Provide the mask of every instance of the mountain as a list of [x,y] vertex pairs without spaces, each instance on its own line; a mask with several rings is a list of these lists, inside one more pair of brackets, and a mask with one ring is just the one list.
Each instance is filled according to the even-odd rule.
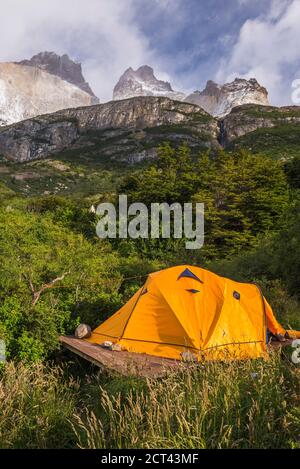
[[125,100],[74,109],[69,109],[23,121],[0,129],[0,181],[12,190],[26,195],[57,194],[98,194],[98,199],[103,194],[114,190],[123,179],[125,174],[130,174],[133,169],[145,164],[157,156],[157,148],[162,142],[170,141],[173,146],[186,141],[194,155],[209,149],[214,156],[221,143],[226,151],[245,149],[253,153],[261,153],[283,161],[300,156],[300,107],[292,106],[280,108],[249,104],[236,107],[220,121],[207,113],[198,106],[161,97],[138,97]]
[[249,80],[238,78],[236,78],[233,82],[222,85],[220,85],[210,80],[208,81],[204,90],[202,91],[196,91],[185,98],[186,102],[192,103],[200,106],[210,114],[216,117],[222,117],[230,113],[233,108],[237,106],[250,103],[254,104],[269,105],[267,90],[258,83],[256,79],[252,78]]
[[26,120],[0,129],[0,157],[4,160],[11,160],[17,162],[28,162],[68,152],[85,157],[92,161],[99,160],[113,162],[136,163],[156,155],[156,147],[165,140],[175,144],[185,141],[195,152],[207,149],[218,149],[221,143],[225,149],[247,148],[249,151],[266,153],[280,159],[300,155],[300,107],[290,106],[280,108],[250,104],[235,107],[223,120],[219,121],[207,113],[199,106],[184,102],[179,102],[163,97],[138,97],[125,100],[108,102],[104,104],[67,109]]
[[[30,59],[15,63],[0,63],[0,126],[7,125],[29,118],[44,114],[52,113],[62,109],[94,105],[100,102],[83,76],[81,64],[75,62],[66,54],[60,56],[53,52],[46,51],[35,55]],[[134,97],[166,97],[176,101],[184,101],[201,107],[208,113],[215,117],[223,117],[229,114],[234,107],[248,103],[264,105],[268,105],[268,92],[254,79],[246,80],[237,78],[231,83],[220,85],[208,80],[206,87],[203,91],[197,91],[186,97],[183,93],[173,90],[170,83],[157,79],[152,68],[145,64],[136,70],[128,68],[118,81],[113,92],[113,100],[119,100],[128,99]]]
[[185,141],[196,151],[218,147],[218,122],[199,107],[188,103],[174,101],[164,97],[138,97],[120,101],[113,101],[103,104],[67,110],[26,120],[0,130],[0,155],[6,159],[22,162],[45,158],[59,153],[65,150],[79,151],[81,156],[85,153],[89,158],[102,159],[108,158],[112,160],[130,162],[137,162],[147,158],[155,156],[157,147],[161,142],[166,140],[176,143]]
[[220,85],[210,80],[207,83],[204,91],[196,91],[186,97],[183,92],[173,91],[169,82],[165,82],[157,79],[152,68],[146,65],[139,67],[135,72],[130,66],[121,77],[115,87],[113,93],[113,100],[119,100],[139,96],[165,96],[175,100],[179,100],[198,105],[210,114],[216,117],[222,117],[228,114],[236,106],[250,103],[254,104],[269,105],[267,90],[263,87],[253,78],[249,80],[237,78],[232,82]]
[[49,52],[45,51],[35,55],[29,60],[24,60],[16,63],[23,65],[39,68],[53,75],[57,76],[70,83],[76,86],[90,95],[94,98],[95,104],[98,104],[99,101],[93,92],[89,84],[85,80],[82,73],[82,67],[80,63],[77,63],[70,59],[67,54],[60,56],[54,52]]
[[0,63],[0,125],[7,125],[42,114],[54,112],[58,110],[72,107],[87,106],[94,104],[94,99],[91,95],[72,84],[64,80],[37,67],[23,65],[12,63]]
[[278,108],[277,107],[249,104],[236,107],[226,116],[222,122],[221,128],[223,136],[223,142],[227,149],[234,150],[243,148],[254,153],[262,153],[276,159],[287,160],[296,157],[300,157],[300,106],[286,106]]
[[169,82],[159,80],[155,77],[153,69],[147,65],[139,67],[135,72],[130,66],[120,78],[113,91],[113,99],[118,100],[141,96],[164,96],[176,100],[182,101],[185,97],[184,93],[178,92],[173,90]]

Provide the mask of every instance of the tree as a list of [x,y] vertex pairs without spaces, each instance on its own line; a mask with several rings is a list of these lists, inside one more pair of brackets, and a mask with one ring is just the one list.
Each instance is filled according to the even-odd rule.
[[182,145],[175,149],[167,142],[159,146],[157,159],[150,167],[138,173],[131,175],[125,179],[119,190],[120,193],[127,193],[132,201],[137,201],[145,203],[149,206],[153,201],[158,203],[165,202],[169,203],[178,202],[183,203],[189,201],[195,189],[195,184],[197,179],[194,173],[194,165],[191,156],[191,152],[187,145]]
[[205,156],[202,168],[200,159],[200,188],[192,200],[201,201],[205,203],[206,241],[206,248],[210,256],[229,256],[243,248],[255,244],[258,235],[274,230],[280,218],[288,203],[288,187],[284,173],[280,163],[262,155],[252,155],[244,151],[232,154],[221,151],[212,161]]
[[131,201],[140,201],[149,205],[153,202],[166,202],[170,204],[174,202],[203,202],[205,206],[205,245],[200,256],[211,258],[223,256],[229,256],[243,248],[254,245],[261,234],[276,230],[277,223],[288,203],[288,185],[281,163],[259,154],[253,155],[245,151],[234,153],[219,151],[214,157],[208,152],[200,154],[196,160],[192,159],[190,150],[185,144],[175,149],[168,144],[164,144],[159,148],[157,160],[151,167],[131,176],[125,180],[121,190],[127,192]]
[[283,221],[283,227],[276,237],[272,247],[273,247],[273,268],[276,276],[284,280],[291,294],[299,296],[300,286],[300,213],[300,202],[296,202],[294,206],[288,211],[284,220]]

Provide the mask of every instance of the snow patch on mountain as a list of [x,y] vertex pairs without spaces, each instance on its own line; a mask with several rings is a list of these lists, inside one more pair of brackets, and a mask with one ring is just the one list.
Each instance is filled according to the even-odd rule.
[[155,77],[153,69],[147,65],[139,67],[135,72],[130,66],[120,78],[113,91],[113,99],[116,100],[126,99],[139,96],[158,96],[169,97],[170,99],[183,101],[186,94],[173,90],[170,83],[160,80]]
[[236,78],[233,82],[222,85],[220,85],[210,80],[203,91],[196,91],[185,98],[185,101],[190,103],[199,105],[210,114],[216,117],[222,117],[230,113],[234,107],[245,104],[252,104],[269,105],[268,94],[267,90],[259,84],[255,78],[247,79]]

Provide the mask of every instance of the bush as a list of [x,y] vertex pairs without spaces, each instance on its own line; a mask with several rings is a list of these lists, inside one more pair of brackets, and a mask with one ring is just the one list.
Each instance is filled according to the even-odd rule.
[[101,321],[101,310],[104,309],[103,319],[108,312],[112,313],[115,307],[121,303],[118,291],[121,279],[117,257],[112,253],[108,244],[104,242],[93,243],[80,234],[76,233],[54,221],[48,213],[44,214],[28,213],[18,209],[8,212],[3,209],[0,213],[0,327],[5,340],[9,357],[29,361],[41,360],[58,348],[58,335],[66,333],[72,333],[79,322],[91,321],[93,326]]

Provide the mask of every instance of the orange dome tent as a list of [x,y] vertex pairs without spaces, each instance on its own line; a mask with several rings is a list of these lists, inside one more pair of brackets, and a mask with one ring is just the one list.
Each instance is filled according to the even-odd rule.
[[194,266],[177,266],[150,274],[145,283],[125,305],[117,312],[93,331],[91,337],[87,341],[98,344],[108,341],[118,344],[127,351],[181,360],[183,352],[189,351],[198,359],[254,358],[266,356],[267,332],[284,335],[286,331],[280,325],[275,318],[271,308],[257,286],[253,284],[239,283]]

